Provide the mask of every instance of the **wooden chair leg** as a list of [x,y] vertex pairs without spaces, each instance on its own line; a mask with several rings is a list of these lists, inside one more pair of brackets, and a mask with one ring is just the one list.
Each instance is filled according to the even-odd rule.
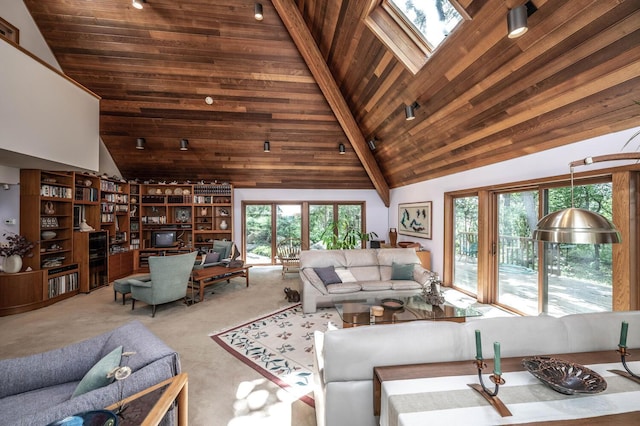
[[134,310],[135,304],[135,299],[132,298],[132,310]]
[[117,301],[117,292],[114,288],[114,301]]
[[152,318],[156,317],[155,316],[156,310],[156,305],[152,305]]

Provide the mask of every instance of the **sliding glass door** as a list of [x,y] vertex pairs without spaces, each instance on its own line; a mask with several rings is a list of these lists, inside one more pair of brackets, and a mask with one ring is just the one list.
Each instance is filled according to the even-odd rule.
[[454,285],[459,288],[475,295],[477,294],[478,272],[478,196],[468,196],[453,199],[454,208],[453,221],[454,243],[454,261],[453,265]]
[[497,302],[529,315],[537,315],[538,311],[539,294],[538,275],[538,255],[537,251],[538,243],[531,238],[532,232],[536,225],[538,218],[538,191],[522,191],[497,194],[497,227],[498,231],[495,254],[497,262]]
[[270,204],[246,204],[244,211],[244,250],[246,254],[246,264],[270,264],[272,261],[272,248],[273,222],[272,218],[273,206]]

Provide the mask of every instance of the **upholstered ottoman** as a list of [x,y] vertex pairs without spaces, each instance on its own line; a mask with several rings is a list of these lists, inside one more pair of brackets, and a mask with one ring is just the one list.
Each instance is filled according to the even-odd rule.
[[135,279],[141,281],[150,281],[150,273],[138,273],[140,274],[135,274],[119,279],[114,280],[113,284],[114,292],[114,301],[117,301],[117,293],[122,293],[122,300],[123,306],[125,303],[125,295],[131,293],[131,286],[129,283],[129,279]]

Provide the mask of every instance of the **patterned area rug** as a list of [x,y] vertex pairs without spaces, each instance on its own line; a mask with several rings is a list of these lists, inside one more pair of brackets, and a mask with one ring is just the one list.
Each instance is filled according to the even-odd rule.
[[314,406],[312,392],[313,388],[313,331],[326,331],[329,323],[341,328],[342,321],[334,308],[319,308],[316,313],[304,314],[301,305],[297,304],[266,316],[221,332],[210,335],[212,339],[241,361],[309,405]]

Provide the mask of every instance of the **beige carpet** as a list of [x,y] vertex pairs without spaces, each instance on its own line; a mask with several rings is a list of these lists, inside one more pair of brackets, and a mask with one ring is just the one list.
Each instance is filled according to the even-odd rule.
[[130,301],[123,307],[120,299],[114,303],[112,286],[99,289],[87,295],[82,294],[37,311],[0,318],[0,358],[10,358],[49,350],[99,334],[133,319],[139,320],[181,354],[182,369],[189,374],[189,424],[193,426],[242,426],[247,425],[308,426],[315,425],[314,409],[300,401],[293,401],[277,386],[238,360],[212,341],[209,335],[212,331],[225,329],[291,305],[284,298],[283,287],[297,288],[299,279],[296,274],[288,274],[283,281],[280,267],[253,267],[250,273],[250,288],[245,288],[244,278],[233,278],[230,283],[221,283],[208,287],[204,301],[189,307],[180,302],[159,306],[155,318],[151,318],[151,309],[141,302],[132,312]]

